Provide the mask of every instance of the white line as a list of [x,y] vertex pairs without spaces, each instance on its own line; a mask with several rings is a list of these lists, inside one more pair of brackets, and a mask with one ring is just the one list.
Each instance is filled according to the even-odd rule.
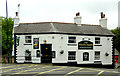
[[65,76],[76,72],[83,69],[84,68],[80,68],[76,70],[71,72],[67,73]]
[[105,71],[101,71],[95,76],[97,76],[104,72]]

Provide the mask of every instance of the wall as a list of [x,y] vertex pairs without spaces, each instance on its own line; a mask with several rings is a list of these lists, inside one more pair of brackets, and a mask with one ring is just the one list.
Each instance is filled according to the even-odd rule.
[[[25,59],[25,51],[26,49],[30,49],[32,58],[32,63],[41,63],[40,57],[36,57],[36,50],[40,50],[40,44],[44,44],[44,40],[46,40],[46,44],[52,44],[52,51],[56,51],[56,58],[54,58],[52,59],[52,63],[62,63],[73,62],[77,62],[77,64],[94,64],[94,55],[95,51],[100,51],[100,60],[97,61],[101,61],[103,65],[113,64],[112,63],[112,37],[105,37],[101,36],[97,36],[100,37],[101,41],[99,45],[98,46],[94,46],[96,45],[95,42],[95,37],[98,37],[96,36],[89,36],[73,35],[57,34],[37,34],[35,35],[31,35],[32,37],[32,45],[24,45],[25,43],[25,35],[19,35],[20,38],[19,45],[17,48],[17,62],[20,63],[24,63]],[[89,41],[93,42],[93,49],[89,50],[78,50],[78,42],[82,41],[83,39],[83,37],[85,41],[86,40],[90,39]],[[68,60],[68,51],[76,51],[76,60]],[[70,45],[67,45],[71,43],[68,43],[68,37],[70,36],[75,36],[76,38],[76,42],[74,46]],[[39,49],[33,49],[33,38],[39,38]],[[85,52],[89,52],[89,61],[83,61],[83,53]],[[64,53],[62,54],[60,54],[61,49],[62,50],[64,50]],[[108,55],[109,54],[108,56],[105,55],[107,51]],[[55,36],[54,37],[54,38],[51,37]]]

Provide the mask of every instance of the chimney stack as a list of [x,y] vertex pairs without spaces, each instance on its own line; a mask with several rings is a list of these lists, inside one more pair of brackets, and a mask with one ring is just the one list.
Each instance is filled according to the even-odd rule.
[[82,16],[81,18],[79,11],[77,14],[76,12],[76,17],[74,19],[74,23],[78,25],[79,26],[81,26],[81,22]]
[[102,11],[101,13],[101,19],[99,19],[99,25],[103,26],[102,27],[107,29],[107,18],[105,18],[105,13],[104,15]]
[[19,19],[18,12],[15,13],[16,15],[14,19],[14,27],[18,26],[19,24]]

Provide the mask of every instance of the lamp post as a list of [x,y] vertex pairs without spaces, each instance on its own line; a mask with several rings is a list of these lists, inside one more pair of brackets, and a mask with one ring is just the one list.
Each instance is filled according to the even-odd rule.
[[7,0],[6,1],[6,13],[7,25],[7,40],[6,44],[7,48],[8,60],[8,64],[9,62],[9,55],[8,42],[8,9],[7,4]]

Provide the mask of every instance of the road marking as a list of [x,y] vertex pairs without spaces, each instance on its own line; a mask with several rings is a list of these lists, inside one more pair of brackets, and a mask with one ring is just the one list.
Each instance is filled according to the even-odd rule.
[[[80,71],[80,72],[93,72],[93,71]],[[94,71],[95,72],[95,71]]]
[[72,71],[66,74],[65,76],[76,72],[83,69],[84,68],[80,68],[74,71]]
[[[20,74],[25,72],[30,71],[37,69],[41,69],[39,68],[35,68],[33,69],[25,70],[15,73],[11,73],[14,74]],[[40,67],[43,68],[52,67],[50,66],[46,66],[44,67]],[[37,66],[39,65],[34,65]]]
[[120,72],[113,71],[101,70],[89,68],[86,69],[97,71],[101,71],[108,72],[116,73],[120,73]]
[[94,76],[97,76],[104,72],[105,71],[101,71],[96,75]]
[[[15,68],[4,71],[3,70],[3,74],[4,72],[8,72],[14,70],[22,69],[23,68],[27,68],[25,67],[21,67],[19,68]],[[27,66],[29,67],[36,66],[34,65],[30,65],[32,66]],[[2,73],[1,71],[0,73]]]
[[3,67],[2,65],[2,69],[5,68],[9,68],[17,66],[23,66],[21,65],[14,65],[12,66]]
[[64,68],[66,67],[62,67],[60,68],[54,69],[47,71],[41,72],[35,75],[32,76],[37,76],[37,75],[46,73],[51,72],[57,70],[59,70]]

